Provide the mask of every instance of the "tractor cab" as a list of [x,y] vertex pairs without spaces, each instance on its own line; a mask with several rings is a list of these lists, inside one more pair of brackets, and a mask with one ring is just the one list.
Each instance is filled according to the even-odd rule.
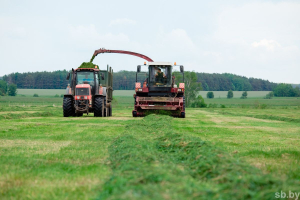
[[80,70],[82,71],[77,71],[76,81],[76,85],[85,84],[91,85],[90,86],[92,94],[95,94],[95,89],[97,85],[98,87],[99,82],[98,75],[98,71],[88,71]]

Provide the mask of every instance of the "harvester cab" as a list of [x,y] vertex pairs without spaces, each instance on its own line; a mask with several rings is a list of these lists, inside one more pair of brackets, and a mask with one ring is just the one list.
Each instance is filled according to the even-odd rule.
[[173,70],[173,68],[178,67],[175,62],[173,66],[173,64],[169,62],[149,62],[148,65],[143,65],[148,68],[147,74],[145,80],[141,81],[138,81],[138,75],[146,72],[141,72],[141,65],[138,66],[137,69],[135,89],[135,96],[134,94],[135,101],[134,110],[132,111],[133,117],[143,116],[149,111],[155,111],[162,110],[169,111],[171,115],[180,117],[185,118],[185,107],[184,84],[184,66],[179,66],[182,79],[182,82],[177,85],[175,82],[175,78]]

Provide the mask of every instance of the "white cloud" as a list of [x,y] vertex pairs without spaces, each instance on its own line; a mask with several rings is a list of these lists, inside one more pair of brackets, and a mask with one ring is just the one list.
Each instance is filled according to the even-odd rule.
[[260,40],[259,42],[254,42],[253,41],[252,46],[256,48],[259,47],[263,47],[270,51],[274,51],[275,48],[280,47],[282,46],[277,42],[273,40],[262,39],[264,40]]
[[134,20],[129,19],[125,18],[121,18],[119,19],[111,20],[110,22],[110,26],[117,25],[135,25],[136,23],[136,21]]

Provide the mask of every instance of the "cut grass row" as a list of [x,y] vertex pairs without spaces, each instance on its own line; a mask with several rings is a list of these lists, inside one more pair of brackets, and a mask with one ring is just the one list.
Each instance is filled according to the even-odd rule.
[[138,123],[134,123],[127,127],[122,135],[117,138],[109,148],[109,162],[113,171],[112,175],[105,184],[99,199],[182,199],[188,198],[191,199],[274,199],[274,190],[278,191],[282,190],[286,191],[290,190],[294,191],[297,187],[283,182],[279,179],[263,173],[258,169],[248,165],[235,157],[233,159],[230,154],[215,146],[189,134],[176,132],[171,125],[172,118],[165,116],[159,116],[151,115],[146,117]]

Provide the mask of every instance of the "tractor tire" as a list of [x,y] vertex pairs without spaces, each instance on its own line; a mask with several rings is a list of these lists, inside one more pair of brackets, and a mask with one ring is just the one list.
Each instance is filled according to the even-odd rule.
[[94,110],[94,117],[102,117],[102,98],[100,97],[95,97]]
[[112,107],[110,107],[109,110],[109,116],[112,116]]
[[63,116],[66,117],[74,116],[75,115],[75,111],[72,98],[70,97],[64,97],[63,104]]

